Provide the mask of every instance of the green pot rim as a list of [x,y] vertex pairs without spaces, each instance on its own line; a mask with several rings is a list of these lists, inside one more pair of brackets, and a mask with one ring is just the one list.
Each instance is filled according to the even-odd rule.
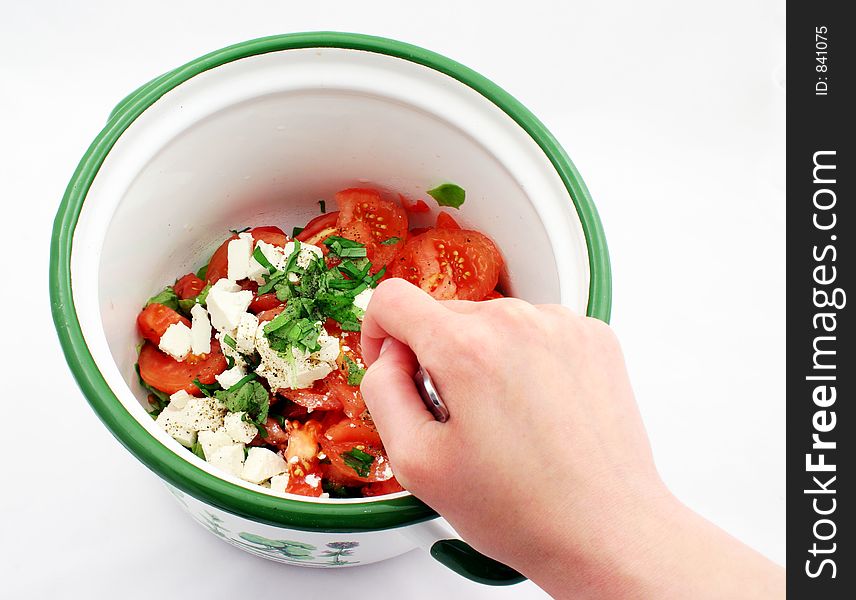
[[139,460],[169,484],[217,508],[257,522],[300,530],[334,532],[359,532],[401,527],[437,517],[432,509],[414,497],[347,504],[323,504],[274,497],[229,483],[204,471],[181,458],[152,437],[121,404],[100,373],[86,345],[73,303],[70,261],[74,231],[86,195],[109,151],[128,126],[161,96],[196,75],[229,62],[269,52],[317,47],[338,48],[374,52],[414,62],[445,74],[474,89],[505,112],[526,131],[547,155],[567,188],[582,224],[589,254],[590,282],[587,315],[609,322],[611,307],[611,268],[601,222],[583,180],[562,147],[541,122],[516,99],[489,80],[469,68],[436,53],[396,40],[359,34],[336,32],[306,32],[271,36],[242,42],[204,55],[149,82],[121,101],[83,156],[70,181],[55,218],[50,255],[50,289],[52,314],[66,360],[88,402],[115,437]]

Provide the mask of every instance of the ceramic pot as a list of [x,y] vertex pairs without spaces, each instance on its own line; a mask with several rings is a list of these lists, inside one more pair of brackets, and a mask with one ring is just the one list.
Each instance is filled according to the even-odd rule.
[[472,579],[497,585],[521,580],[519,574],[473,551],[428,507],[406,492],[369,499],[316,499],[297,496],[283,497],[211,468],[159,429],[144,408],[146,397],[134,370],[139,339],[134,320],[144,300],[178,275],[201,267],[230,228],[275,224],[287,231],[319,214],[319,201],[346,187],[365,184],[419,198],[440,183],[453,181],[467,190],[467,201],[453,216],[463,225],[482,231],[495,240],[508,262],[502,281],[508,293],[533,302],[563,303],[579,312],[608,321],[611,301],[609,260],[601,225],[585,185],[560,145],[531,113],[499,87],[466,67],[431,52],[396,41],[345,33],[300,33],[253,40],[213,52],[149,82],[119,104],[78,165],[56,217],[51,253],[51,291],[53,315],[66,358],[83,392],[102,421],[125,447],[161,478],[193,517],[222,539],[265,558],[311,567],[342,567],[381,561],[423,545],[440,561]]

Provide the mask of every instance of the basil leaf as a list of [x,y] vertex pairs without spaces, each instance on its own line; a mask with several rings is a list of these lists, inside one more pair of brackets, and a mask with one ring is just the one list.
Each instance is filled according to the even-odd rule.
[[215,392],[214,397],[222,402],[230,412],[246,412],[255,424],[263,424],[268,414],[270,397],[268,392],[260,382],[255,380],[256,374],[252,373],[228,389]]
[[348,385],[359,386],[367,369],[359,367],[356,362],[345,354],[344,359],[347,366],[347,381]]
[[348,452],[340,453],[346,465],[350,467],[361,477],[366,477],[369,475],[371,464],[376,460],[374,456],[355,447]]
[[227,345],[233,349],[236,349],[237,344],[236,343],[236,342],[232,337],[227,334],[225,334],[223,338],[224,343],[228,344]]
[[252,255],[255,260],[264,267],[268,269],[269,273],[272,274],[276,272],[277,270],[264,254],[261,248],[257,246],[254,251]]
[[206,460],[203,449],[200,443],[197,441],[192,445],[191,450],[193,454],[204,460]]
[[208,264],[206,264],[200,268],[196,273],[196,276],[204,281],[206,279],[208,268]]
[[458,209],[464,203],[466,194],[465,190],[456,184],[446,183],[426,192],[435,199],[440,206],[449,207]]
[[304,229],[303,227],[294,227],[292,231],[292,238],[296,238]]
[[401,241],[402,240],[398,237],[393,236],[381,242],[381,245],[394,245]]
[[155,303],[160,304],[177,311],[179,309],[178,298],[172,286],[169,286],[151,298],[146,302],[146,306]]
[[205,396],[212,397],[219,391],[222,389],[219,383],[205,384],[201,383],[197,376],[192,382]]
[[169,404],[170,400],[169,395],[151,386],[143,380],[138,363],[135,363],[135,368],[140,384],[149,394],[147,399],[153,410],[149,413],[155,416],[159,415],[162,410]]

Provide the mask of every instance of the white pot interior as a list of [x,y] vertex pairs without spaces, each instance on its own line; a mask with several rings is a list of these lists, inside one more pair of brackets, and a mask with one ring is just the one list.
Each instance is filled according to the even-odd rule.
[[[72,257],[73,297],[87,344],[110,387],[123,404],[157,438],[182,457],[213,473],[210,468],[158,429],[142,407],[146,400],[133,372],[139,340],[134,319],[147,298],[178,277],[203,265],[231,228],[276,224],[287,232],[319,214],[319,198],[327,200],[327,210],[335,210],[332,194],[346,187],[369,184],[435,204],[424,192],[441,183],[453,181],[467,190],[467,200],[460,211],[451,211],[463,226],[481,230],[495,240],[507,260],[506,292],[536,303],[562,303],[584,314],[588,292],[588,259],[582,229],[567,191],[544,153],[512,119],[474,90],[450,77],[409,61],[367,52],[337,49],[286,50],[236,61],[197,76],[162,97],[126,130],[109,154],[88,195],[75,231]],[[235,478],[214,473],[240,486],[257,488]]]

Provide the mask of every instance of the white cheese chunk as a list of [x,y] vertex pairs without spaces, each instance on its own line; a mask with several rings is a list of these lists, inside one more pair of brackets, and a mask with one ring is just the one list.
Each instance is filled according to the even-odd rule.
[[191,352],[196,355],[207,354],[211,352],[211,340],[212,328],[209,319],[207,310],[201,304],[195,304],[191,310],[192,321],[191,330]]
[[227,389],[239,382],[242,378],[246,376],[246,370],[241,366],[236,364],[235,366],[215,376],[216,381],[225,389]]
[[229,242],[227,249],[227,278],[232,281],[238,281],[247,278],[249,263],[253,250],[254,240],[251,234],[245,232],[240,234],[238,238]]
[[289,480],[289,476],[286,472],[286,474],[278,475],[272,477],[270,481],[270,489],[275,492],[280,493],[285,493],[288,485]]
[[229,291],[225,285],[220,286],[221,279],[210,289],[206,301],[212,325],[219,331],[231,331],[237,329],[241,316],[246,312],[253,297],[253,293],[248,290]]
[[244,412],[238,412],[234,413],[229,413],[225,416],[224,425],[226,431],[234,442],[249,443],[257,436],[258,430],[255,425],[243,420]]
[[243,470],[244,464],[244,444],[232,444],[232,445],[219,448],[207,460],[209,463],[234,475],[240,476]]
[[[300,249],[295,263],[302,268],[306,268],[311,262],[317,258],[323,258],[323,253],[322,249],[314,245],[300,242]],[[294,252],[295,244],[294,242],[289,242],[283,247],[283,252],[286,259]]]
[[[294,360],[290,362],[278,352],[270,347],[268,340],[264,335],[264,327],[259,326],[256,335],[256,345],[261,361],[256,371],[260,375],[266,378],[271,389],[275,390],[284,388],[299,389],[310,387],[314,381],[324,378],[336,368],[335,360],[338,356],[339,339],[328,335],[324,329],[318,340],[323,340],[322,349],[311,354],[292,347],[292,355]],[[320,358],[323,351],[324,359]]]
[[257,447],[253,447],[249,449],[247,457],[240,474],[241,479],[254,483],[260,483],[274,476],[279,475],[287,470],[287,464],[281,455],[265,448]]
[[170,396],[170,406],[178,410],[184,409],[188,401],[195,397],[191,395],[184,390],[179,390]]
[[[284,253],[282,248],[260,240],[256,246],[273,266],[278,270],[284,269],[287,257]],[[269,269],[258,262],[255,258],[250,256],[247,277],[256,283],[263,284],[264,280],[263,276],[269,273]]]
[[233,359],[236,366],[246,367],[247,363],[241,353],[231,347],[224,339],[227,335],[234,340],[237,335],[235,331],[223,331],[214,335],[220,344],[220,347],[225,357]]
[[360,309],[364,312],[366,311],[373,292],[371,288],[367,288],[361,292],[354,297],[353,302],[354,306]]
[[186,426],[183,419],[185,406],[180,402],[176,405],[171,401],[170,404],[160,413],[156,419],[156,424],[166,431],[172,437],[181,444],[187,447],[191,447],[196,441],[196,431]]
[[200,398],[194,397],[188,401],[182,412],[180,421],[183,426],[190,430],[196,431],[211,430],[216,430],[222,426],[226,409],[217,399],[204,397]]
[[[209,292],[215,290],[221,292],[237,292],[241,290],[241,286],[226,278],[221,278],[214,283],[209,290]],[[207,296],[206,301],[207,303]]]
[[259,323],[258,318],[251,313],[244,313],[241,317],[237,329],[236,338],[236,343],[238,351],[245,354],[250,355],[255,352],[255,338]]
[[210,460],[219,449],[236,444],[236,442],[228,433],[225,428],[220,428],[215,431],[207,430],[198,432],[198,441],[202,448],[206,460]]
[[191,335],[191,329],[181,322],[171,324],[162,335],[158,347],[164,352],[173,358],[178,361],[183,361],[191,351],[192,336]]
[[310,486],[316,488],[321,485],[321,478],[317,475],[313,474],[309,474],[304,477],[305,483]]

